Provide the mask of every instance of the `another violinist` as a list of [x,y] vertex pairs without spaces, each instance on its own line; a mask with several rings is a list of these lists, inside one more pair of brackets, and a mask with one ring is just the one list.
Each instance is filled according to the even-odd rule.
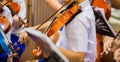
[[[10,34],[6,36],[9,36],[8,38],[9,38],[9,40],[11,40],[12,41],[12,43],[15,49],[20,48],[20,50],[18,51],[18,55],[20,56],[22,52],[23,52],[25,47],[24,44],[21,44],[18,42],[18,37],[21,31],[25,28],[22,26],[21,22],[19,21],[19,16],[21,19],[26,22],[26,19],[25,19],[26,18],[26,5],[25,5],[25,1],[24,0],[14,0],[17,4],[20,5],[20,10],[19,13],[15,13],[15,15],[14,16],[12,15],[12,11],[10,11],[10,8],[8,6],[7,9],[4,10],[3,15],[6,15],[7,18],[8,18],[9,21],[11,22],[11,28],[10,28],[10,31],[8,32]],[[18,57],[16,61],[16,58],[15,59],[13,59],[13,62],[15,62],[18,61]],[[0,55],[1,56],[3,57],[3,56],[7,56],[6,52],[5,54]],[[7,57],[4,57],[4,59],[7,59]],[[6,7],[6,6],[3,6],[3,9],[4,9],[4,7]],[[18,44],[15,46],[15,44]],[[14,7],[16,9],[16,7]],[[4,62],[6,62],[6,60]],[[2,2],[2,1],[1,1]],[[9,9],[8,9],[9,8]],[[13,16],[13,17],[12,16]],[[11,60],[10,60],[11,61]]]
[[[101,53],[102,55],[103,53],[108,54],[109,51],[111,50],[111,46],[113,46],[111,45],[113,41],[113,37],[107,36],[106,35],[102,35],[102,40],[101,40],[103,44],[103,52]],[[118,9],[119,8],[119,4],[118,3],[119,3],[119,0],[104,0],[105,2],[109,3],[109,9],[108,10],[110,10],[111,6]],[[110,17],[108,14],[105,14],[106,16],[109,16],[107,19],[109,20],[109,17]],[[105,8],[100,7],[99,9],[101,8],[104,9],[105,12]],[[98,58],[96,62],[99,62],[99,59]],[[103,5],[102,3],[101,5]],[[109,14],[111,14],[110,12]],[[99,7],[99,6],[96,6]],[[115,3],[115,2],[117,2]],[[92,1],[92,0],[91,1]],[[117,4],[116,3],[117,3]],[[116,40],[115,41],[116,41]]]
[[[12,24],[13,28],[12,29],[11,40],[13,44],[17,44],[16,48],[15,46],[16,49],[19,48],[21,49],[18,51],[19,57],[20,57],[25,48],[25,45],[24,44],[20,44],[18,41],[19,36],[22,31],[24,30],[25,26],[23,25],[22,24],[20,20],[20,19],[24,22],[26,23],[27,22],[26,15],[26,5],[25,0],[13,0],[13,2],[17,3],[20,7],[19,12],[14,14],[13,17],[13,26]],[[19,58],[13,58],[13,60],[14,62],[19,61]]]
[[[2,12],[0,14],[5,17],[7,18],[7,19],[10,23],[11,25],[13,21],[12,19],[12,16],[10,10],[5,6],[4,6],[1,4],[2,0],[0,0],[0,10],[2,10]],[[1,46],[0,47],[0,62],[7,62],[7,57],[8,59],[7,53],[6,55],[5,50],[4,52]],[[10,36],[12,31],[11,28],[8,32],[7,34],[6,32],[6,35],[9,41],[10,41]],[[3,29],[4,29],[4,28],[3,27]]]
[[[105,47],[104,52],[108,52],[107,53],[111,50],[111,48],[113,41],[111,41],[114,39],[110,37],[107,37],[102,40],[107,44],[103,46]],[[120,62],[120,48],[117,48],[114,52],[114,53],[113,57],[114,55],[113,59],[117,62]],[[112,7],[119,10],[120,8],[120,0],[110,0],[111,4]],[[115,42],[117,42],[118,45],[120,45],[119,42],[120,40],[119,39],[115,39],[114,43]],[[113,39],[111,40],[109,39]],[[114,21],[114,20],[113,19],[113,21]]]
[[[81,7],[82,12],[77,15],[73,18],[71,22],[66,25],[64,25],[62,31],[61,29],[60,37],[57,42],[56,45],[57,47],[58,45],[58,49],[68,58],[70,62],[95,62],[96,56],[96,40],[95,25],[95,20],[94,15],[92,9],[88,0],[77,0],[75,1],[79,2],[79,6]],[[50,6],[56,6],[56,3],[60,3],[56,0],[46,0],[49,5],[50,3]],[[40,55],[41,50],[38,50],[38,53],[34,54],[36,57],[40,58],[41,54]],[[20,39],[22,40],[23,39],[27,39],[25,38],[26,34],[25,33],[25,37],[24,34],[23,34]],[[61,4],[57,10],[56,8],[57,11],[60,7],[61,6],[62,6]],[[42,52],[43,54],[45,53],[43,52]],[[22,42],[21,40],[20,42]]]
[[[103,35],[103,40],[102,38],[103,42],[104,47],[103,45],[104,49],[103,47],[104,50],[102,51],[108,53],[107,51],[110,51],[110,48],[113,38],[108,36]],[[112,3],[112,5],[113,7],[118,8],[119,8],[119,4],[113,4],[114,3],[117,1],[120,2],[117,0],[115,1],[111,0],[109,0],[111,1],[105,0],[107,1],[109,2],[108,3]],[[54,10],[58,10],[60,6],[61,8],[61,5],[60,5],[57,3],[56,2],[57,6],[56,8],[56,6],[52,6],[51,2],[50,4],[49,1],[50,0],[46,0],[50,5],[50,7],[51,5]],[[58,0],[61,2],[62,1],[66,1],[64,0]],[[91,0],[90,0],[91,2],[93,1]],[[110,5],[111,4],[109,4],[109,5]]]

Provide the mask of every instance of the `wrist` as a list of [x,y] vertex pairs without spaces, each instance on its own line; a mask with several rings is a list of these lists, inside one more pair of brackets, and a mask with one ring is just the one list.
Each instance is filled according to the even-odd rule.
[[112,41],[114,39],[112,37],[104,35],[102,35],[102,42],[104,43],[106,41]]

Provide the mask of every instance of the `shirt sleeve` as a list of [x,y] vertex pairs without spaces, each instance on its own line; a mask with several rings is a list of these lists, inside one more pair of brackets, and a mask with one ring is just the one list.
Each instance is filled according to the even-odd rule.
[[86,20],[86,16],[85,18],[84,14],[80,13],[82,14],[77,15],[68,25],[66,31],[67,36],[65,37],[67,37],[68,45],[69,46],[71,50],[78,52],[87,52],[88,44],[88,36],[89,26],[90,28],[88,20]]

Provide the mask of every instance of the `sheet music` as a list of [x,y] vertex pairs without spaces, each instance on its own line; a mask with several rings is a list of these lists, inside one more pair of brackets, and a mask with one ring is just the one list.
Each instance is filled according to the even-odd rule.
[[98,8],[94,8],[94,12],[96,19],[95,23],[96,21],[96,29],[97,33],[101,33],[100,34],[109,36],[114,37],[116,36],[116,34],[112,27],[111,26],[108,22],[106,18],[105,19],[104,11],[102,9]]
[[[30,37],[31,38],[34,40],[37,45],[41,47],[43,51],[46,55],[51,56],[52,54],[52,57],[56,60],[57,58],[57,61],[54,62],[69,62],[67,58],[62,54],[51,40],[44,34],[39,31],[28,28],[26,30],[27,33]],[[58,60],[58,59],[59,59],[60,60]]]
[[105,19],[104,11],[100,10],[100,12],[104,19],[107,24],[111,30],[114,35],[116,35],[115,31],[113,29],[109,23],[108,22],[106,18]]

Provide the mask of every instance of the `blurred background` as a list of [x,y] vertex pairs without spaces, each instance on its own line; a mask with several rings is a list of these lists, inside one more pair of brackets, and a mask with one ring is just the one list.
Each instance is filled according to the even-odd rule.
[[115,31],[116,32],[118,32],[120,29],[120,9],[116,9],[112,8],[112,14],[109,20],[109,21],[111,25]]
[[27,18],[29,21],[28,22],[30,25],[31,26],[37,25],[41,23],[50,17],[54,12],[45,2],[44,0],[26,0],[27,12]]

